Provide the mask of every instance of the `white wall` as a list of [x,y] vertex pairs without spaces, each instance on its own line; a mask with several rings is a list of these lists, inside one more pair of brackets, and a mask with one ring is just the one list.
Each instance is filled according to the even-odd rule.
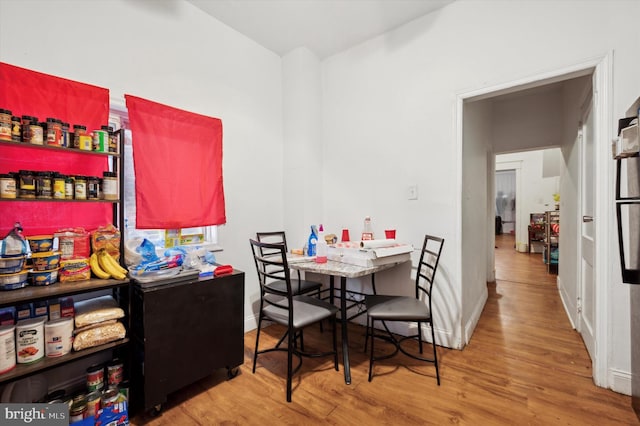
[[[415,244],[426,231],[441,235],[449,242],[443,250],[442,268],[457,300],[437,302],[459,304],[461,315],[445,326],[453,332],[461,327],[462,318],[470,318],[478,302],[461,296],[485,287],[485,280],[478,275],[474,281],[463,280],[462,270],[468,266],[458,257],[464,243],[463,224],[478,212],[462,210],[457,182],[462,173],[457,167],[456,99],[458,95],[505,84],[589,61],[613,51],[612,115],[621,116],[640,91],[638,52],[640,48],[636,22],[640,12],[640,3],[624,1],[559,1],[551,2],[457,1],[445,8],[323,61],[323,143],[325,147],[325,204],[327,220],[339,227],[345,225],[358,229],[363,216],[369,213],[381,229],[388,223],[398,223],[399,237]],[[611,271],[612,301],[625,292],[618,273]],[[610,346],[628,352],[628,336],[615,335]],[[406,200],[405,188],[410,182],[419,185],[419,200]],[[612,354],[612,364],[630,372],[626,355]],[[616,312],[611,319],[614,327],[623,327],[630,319]],[[611,176],[601,176],[597,179],[611,180]],[[616,236],[612,233],[609,238],[613,244]]]

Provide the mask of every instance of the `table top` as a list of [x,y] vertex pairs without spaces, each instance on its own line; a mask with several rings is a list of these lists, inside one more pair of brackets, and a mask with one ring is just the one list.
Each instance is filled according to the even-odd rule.
[[312,272],[327,275],[339,276],[349,278],[356,278],[376,273],[393,267],[404,262],[398,262],[381,265],[367,267],[339,262],[337,261],[329,260],[325,263],[316,263],[315,260],[299,260],[288,263],[291,269]]

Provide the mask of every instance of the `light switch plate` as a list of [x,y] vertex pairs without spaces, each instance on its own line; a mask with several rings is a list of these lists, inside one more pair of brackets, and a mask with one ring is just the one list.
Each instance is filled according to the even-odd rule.
[[414,185],[409,185],[407,191],[407,196],[408,200],[417,200],[418,198],[418,189],[417,185],[413,184]]

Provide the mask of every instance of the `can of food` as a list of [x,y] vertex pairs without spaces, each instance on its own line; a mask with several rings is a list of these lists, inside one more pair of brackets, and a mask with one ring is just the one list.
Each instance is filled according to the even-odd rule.
[[109,152],[109,135],[108,131],[100,129],[102,130],[94,130],[92,137],[92,145],[93,151],[100,152]]
[[92,151],[92,138],[91,134],[84,134],[79,136],[79,149],[82,150],[88,151]]
[[88,368],[87,369],[87,391],[92,392],[98,391],[104,389],[104,369],[101,364],[95,364]]
[[108,389],[102,394],[101,401],[101,408],[103,408],[108,407],[113,405],[117,402],[119,395],[118,388],[116,387],[112,387]]
[[44,323],[47,317],[38,317],[19,321],[16,325],[16,339],[17,363],[31,363],[39,360],[44,357]]
[[11,127],[12,123],[12,111],[4,109],[0,109],[0,140],[12,141]]
[[0,198],[7,199],[15,199],[17,196],[17,189],[15,177],[11,174],[0,174]]
[[87,416],[87,408],[88,410],[86,398],[83,394],[81,398],[74,399],[70,408],[69,415],[69,422],[73,423],[81,421]]
[[104,200],[118,200],[118,185],[117,174],[114,172],[105,171],[103,174],[103,179],[102,192]]
[[98,415],[101,404],[102,391],[95,391],[88,394],[86,399],[87,401],[87,410],[86,417],[94,417]]
[[109,386],[119,385],[123,379],[123,364],[117,357],[108,363],[106,368],[107,374],[107,382]]
[[21,118],[18,116],[12,116],[11,121],[12,125],[11,130],[11,140],[15,142],[21,142],[22,140],[22,125]]
[[15,325],[6,325],[4,326],[0,326],[0,374],[10,371],[16,366],[15,343]]
[[128,401],[129,395],[129,386],[130,388],[129,380],[123,380],[119,385],[118,387],[120,396],[119,395],[119,400],[122,401]]

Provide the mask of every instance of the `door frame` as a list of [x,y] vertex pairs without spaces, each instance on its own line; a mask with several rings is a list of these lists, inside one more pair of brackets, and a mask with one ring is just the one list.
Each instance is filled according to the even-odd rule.
[[[612,225],[610,180],[611,175],[610,146],[613,124],[611,105],[613,69],[613,52],[609,51],[603,55],[548,72],[493,86],[481,88],[457,94],[455,108],[456,168],[456,186],[457,190],[456,205],[456,233],[462,236],[455,244],[457,262],[455,266],[457,276],[461,278],[463,266],[466,262],[462,257],[463,249],[462,214],[463,176],[462,157],[464,142],[464,104],[468,101],[492,97],[512,91],[568,79],[574,76],[585,75],[585,72],[593,73],[593,106],[596,147],[594,154],[596,175],[606,177],[596,181],[595,201],[596,209],[595,214],[598,220],[595,230],[596,245],[595,250],[595,318],[595,356],[592,362],[594,383],[601,387],[609,387],[608,372],[609,363],[607,352],[610,342],[607,334],[609,319],[608,275],[610,262],[610,256],[607,249],[608,235],[612,235]],[[488,231],[485,237],[489,242],[491,237]],[[492,274],[488,271],[488,278]]]

